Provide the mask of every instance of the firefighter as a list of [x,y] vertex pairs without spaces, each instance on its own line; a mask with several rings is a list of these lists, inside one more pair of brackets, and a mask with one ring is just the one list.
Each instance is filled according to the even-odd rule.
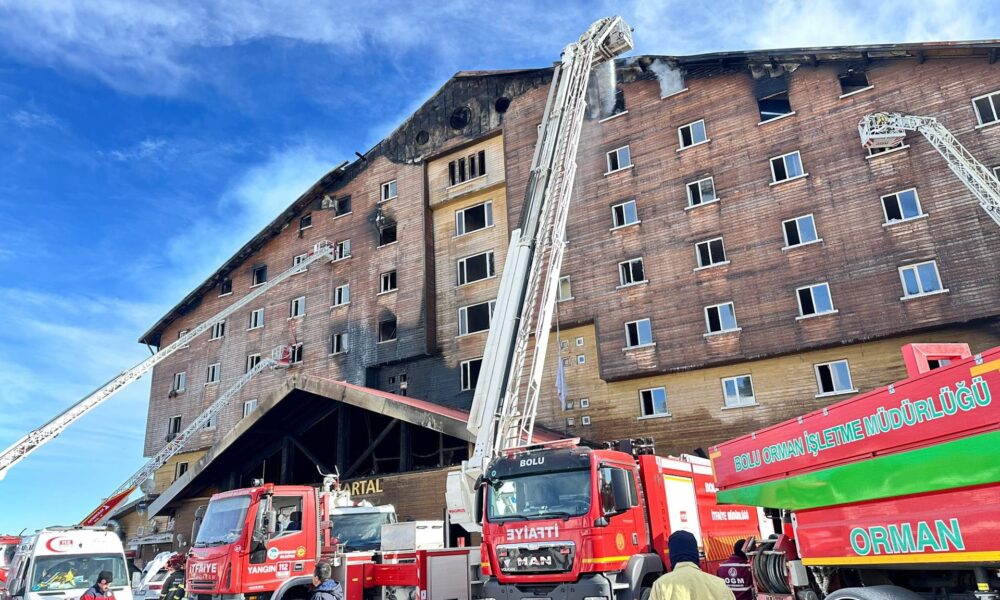
[[110,585],[113,579],[113,574],[109,571],[101,571],[97,577],[94,586],[88,589],[80,598],[80,600],[97,600],[103,598],[115,598],[110,589]]
[[679,530],[671,534],[668,540],[669,558],[672,570],[655,581],[649,600],[735,600],[734,594],[719,577],[701,571],[699,566],[700,558],[695,537],[690,532]]
[[343,600],[344,596],[342,587],[338,582],[332,579],[332,566],[327,562],[318,562],[315,568],[313,576],[313,584],[314,588],[309,600]]
[[717,575],[724,580],[726,584],[733,592],[737,600],[754,600],[754,591],[752,586],[751,571],[747,556],[743,550],[746,540],[740,539],[734,545],[733,554],[720,565],[717,571]]
[[166,564],[168,574],[163,583],[158,600],[182,600],[185,596],[186,557],[184,553],[174,553],[168,560]]

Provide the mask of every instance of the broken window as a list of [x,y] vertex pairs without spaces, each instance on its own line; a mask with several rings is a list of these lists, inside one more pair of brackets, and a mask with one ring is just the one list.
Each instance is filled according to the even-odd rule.
[[489,227],[493,226],[493,208],[492,201],[488,201],[465,209],[456,211],[456,235],[461,235]]
[[719,333],[738,329],[733,303],[731,302],[722,304],[705,307],[705,314],[707,329],[707,333]]
[[488,330],[490,327],[492,314],[495,301],[491,301],[465,307],[459,308],[459,335],[465,335]]
[[772,182],[776,183],[787,180],[799,178],[805,175],[802,165],[800,154],[798,150],[784,155],[770,159],[770,163],[772,172]]
[[232,293],[232,280],[228,277],[223,279],[220,285],[220,296],[228,295]]
[[253,369],[259,364],[261,360],[261,355],[258,353],[247,355],[245,366],[245,373],[249,372]]
[[346,332],[341,333],[336,333],[332,335],[330,353],[333,354],[337,354],[346,353],[348,349],[349,334]]
[[221,363],[212,363],[207,368],[206,384],[211,384],[218,383],[220,380]]
[[453,186],[486,174],[485,150],[481,150],[476,153],[468,156],[454,160],[449,163],[449,185]]
[[607,174],[621,170],[632,166],[630,154],[630,147],[627,145],[611,151],[607,153]]
[[687,191],[689,203],[689,208],[718,200],[714,185],[714,179],[709,177],[687,184]]
[[835,312],[828,283],[822,283],[796,289],[799,308],[799,317],[805,317]]
[[397,184],[396,180],[392,180],[381,185],[380,198],[380,203],[397,197]]
[[696,244],[696,251],[698,268],[702,268],[720,264],[727,262],[723,243],[723,239],[720,237],[700,242]]
[[261,266],[254,267],[252,271],[252,286],[261,285],[267,281],[267,265],[259,265]]
[[866,71],[850,71],[838,76],[842,91],[842,95],[846,95],[861,91],[872,87],[869,82]]
[[642,346],[647,346],[653,343],[652,337],[651,320],[647,318],[626,323],[626,348],[632,348]]
[[571,284],[571,276],[565,276],[560,278],[557,293],[557,301],[561,302],[573,299]]
[[708,141],[704,119],[688,124],[678,128],[678,132],[680,148],[685,148],[703,143]]
[[462,285],[490,278],[495,276],[494,253],[489,251],[484,253],[461,259],[457,262],[457,285]]
[[643,259],[644,258],[640,257],[619,263],[620,286],[626,286],[645,282]]
[[392,341],[397,339],[397,322],[395,318],[391,319],[380,321],[378,325],[378,343]]
[[352,203],[351,196],[349,195],[336,199],[331,202],[331,208],[336,216],[340,216],[352,213]]
[[640,402],[641,416],[646,417],[665,415],[669,414],[667,408],[667,395],[664,387],[658,387],[649,389],[639,390]]
[[189,462],[178,462],[175,466],[175,475],[174,479],[175,481],[184,475],[188,470]]
[[763,98],[758,99],[758,104],[761,122],[766,122],[792,113],[788,92],[785,91]]
[[786,242],[785,247],[788,248],[811,243],[819,240],[816,229],[813,216],[811,214],[784,221],[782,224]]
[[1000,91],[972,99],[980,126],[1000,121]]
[[211,334],[210,339],[212,340],[222,338],[225,334],[226,325],[226,321],[222,320],[214,324],[211,328]]
[[299,229],[302,230],[312,227],[312,213],[306,213],[300,217],[299,222]]
[[305,316],[306,300],[305,296],[301,296],[290,301],[289,318],[295,318]]
[[348,283],[335,288],[333,296],[333,306],[340,306],[348,304],[350,301],[350,287]]
[[613,228],[619,228],[639,222],[635,200],[629,200],[622,203],[616,204],[612,206],[613,218]]
[[380,274],[380,293],[385,293],[393,291],[397,289],[397,272],[394,270]]
[[482,358],[463,361],[461,364],[461,391],[467,391],[474,390],[477,384],[482,364]]
[[168,419],[167,441],[174,439],[181,431],[181,423],[182,417],[179,415],[173,416]]
[[303,360],[303,343],[298,343],[291,346],[291,352],[290,363],[301,363]]
[[379,246],[383,246],[397,242],[397,226],[395,223],[391,223],[379,228]]
[[834,362],[819,364],[815,365],[816,378],[819,395],[831,395],[845,393],[854,391],[849,370],[849,365],[847,360],[834,361]]
[[885,218],[885,224],[913,219],[924,215],[915,189],[910,189],[881,197]]

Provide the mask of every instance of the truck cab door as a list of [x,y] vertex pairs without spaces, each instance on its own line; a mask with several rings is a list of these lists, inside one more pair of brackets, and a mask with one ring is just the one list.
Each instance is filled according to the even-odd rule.
[[250,570],[268,577],[283,581],[289,578],[310,573],[314,562],[317,533],[315,518],[315,510],[314,494],[304,493],[276,495],[271,498],[270,509],[261,511],[265,516],[269,514],[274,517],[275,522],[267,528],[263,561],[259,568]]
[[[633,468],[615,465],[602,465],[599,470],[598,487],[602,513],[607,521],[603,536],[608,543],[605,549],[606,556],[615,556],[630,555],[645,551],[648,538],[642,507],[640,503]],[[615,506],[613,513],[608,510],[609,506]]]

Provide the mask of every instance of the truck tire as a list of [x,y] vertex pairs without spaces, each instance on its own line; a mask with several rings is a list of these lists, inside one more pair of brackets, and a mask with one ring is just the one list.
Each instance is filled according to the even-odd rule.
[[651,593],[651,587],[643,587],[640,591],[637,600],[649,600]]
[[923,597],[911,591],[897,586],[885,585],[878,586],[847,588],[839,590],[827,596],[825,600],[923,600]]

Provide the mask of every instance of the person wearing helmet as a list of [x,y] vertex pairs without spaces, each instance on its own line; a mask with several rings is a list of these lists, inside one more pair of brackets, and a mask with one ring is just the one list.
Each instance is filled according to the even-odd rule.
[[184,553],[176,553],[169,558],[166,564],[168,574],[163,583],[158,600],[183,600],[186,594],[185,589],[185,585],[186,557]]
[[343,590],[340,584],[332,578],[332,566],[327,562],[318,562],[315,568],[313,576],[313,584],[314,588],[309,600],[343,600],[344,597]]
[[93,587],[87,590],[80,598],[80,600],[89,600],[110,599],[114,598],[113,592],[109,589],[114,575],[109,571],[101,571],[98,575]]

